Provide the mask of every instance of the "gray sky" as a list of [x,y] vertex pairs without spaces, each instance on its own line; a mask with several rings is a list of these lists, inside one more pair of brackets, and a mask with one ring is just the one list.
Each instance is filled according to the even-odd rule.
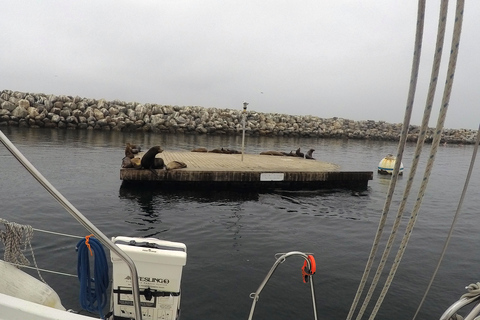
[[[1,46],[0,55],[0,89],[112,100],[116,99],[145,103],[241,109],[243,101],[249,102],[249,110],[304,115],[313,115],[325,118],[338,117],[356,120],[383,120],[393,123],[401,123],[404,117],[412,60],[417,8],[416,0],[310,0],[306,1],[258,0],[231,1],[227,0],[84,0],[80,1],[58,0],[1,0],[0,13]],[[480,121],[480,18],[480,1],[467,1],[457,69],[446,124],[447,128],[477,128]],[[430,75],[438,20],[439,0],[428,1],[421,70],[412,124],[420,125]],[[455,2],[451,1],[449,9],[449,21],[440,84],[444,83],[450,45]],[[435,126],[444,85],[438,88],[430,126]]]

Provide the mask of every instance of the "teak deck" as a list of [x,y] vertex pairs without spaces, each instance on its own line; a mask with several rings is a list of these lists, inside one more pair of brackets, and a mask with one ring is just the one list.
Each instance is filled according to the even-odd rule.
[[296,157],[244,154],[242,159],[242,154],[227,154],[192,152],[179,152],[165,151],[156,156],[163,158],[165,165],[174,160],[184,162],[188,168],[169,170],[157,169],[155,174],[149,170],[142,169],[124,168],[120,169],[120,178],[126,184],[139,183],[154,183],[160,186],[169,187],[190,188],[207,187],[259,189],[273,189],[277,188],[294,190],[309,189],[321,189],[342,188],[358,190],[365,190],[368,186],[368,181],[373,179],[373,171],[361,172],[339,171],[339,165]]

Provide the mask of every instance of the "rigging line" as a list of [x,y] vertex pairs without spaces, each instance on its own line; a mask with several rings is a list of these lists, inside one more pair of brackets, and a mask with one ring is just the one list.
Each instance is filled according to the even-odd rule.
[[43,269],[41,268],[24,265],[15,263],[7,262],[10,264],[18,267],[32,269],[30,270],[35,270],[44,272],[49,273],[66,276],[75,277],[76,279],[77,275],[60,272],[47,269]]
[[45,230],[34,228],[32,229],[35,231],[42,232],[44,233],[56,235],[67,237],[75,238],[80,239],[84,238],[85,237],[79,236],[68,234],[61,233]]
[[414,320],[418,314],[424,302],[439,269],[447,249],[452,236],[454,227],[460,214],[460,211],[462,207],[467,190],[473,169],[480,142],[480,124],[477,132],[477,136],[476,141],[469,168],[462,193],[458,204],[457,209],[452,222],[449,232],[444,244],[442,252],[434,272],[421,301],[413,318]]
[[358,319],[362,317],[368,305],[377,286],[393,246],[401,221],[416,173],[420,157],[422,151],[430,117],[436,89],[438,82],[438,77],[443,49],[448,9],[448,0],[442,0],[439,18],[437,37],[434,59],[430,81],[429,91],[427,97],[420,133],[417,140],[416,148],[411,168],[408,179],[398,211],[390,234],[375,275],[366,296],[363,304],[356,319]]
[[398,177],[401,162],[408,133],[408,129],[411,116],[418,77],[418,73],[421,53],[423,32],[425,11],[425,0],[418,0],[417,25],[414,48],[414,55],[412,64],[411,77],[403,126],[398,147],[396,160],[391,180],[384,205],[381,217],[364,272],[351,307],[348,315],[347,316],[347,320],[351,320],[361,296],[372,267],[374,260],[386,221]]
[[404,253],[415,224],[418,214],[426,189],[440,141],[447,112],[451,93],[458,54],[459,45],[463,19],[464,0],[457,0],[455,19],[451,49],[450,59],[448,67],[447,76],[441,108],[432,145],[423,180],[412,213],[403,238],[386,282],[369,319],[370,320],[374,319],[379,308],[383,301],[397,270]]

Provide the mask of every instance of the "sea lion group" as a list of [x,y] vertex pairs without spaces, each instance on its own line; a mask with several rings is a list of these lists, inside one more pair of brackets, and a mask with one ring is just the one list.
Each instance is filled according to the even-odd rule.
[[[297,157],[314,160],[313,155],[314,149],[309,149],[306,154],[305,154],[301,152],[301,148],[296,149],[298,150],[293,151],[293,150],[288,153],[287,152],[275,151],[269,151],[261,152],[260,155],[285,156],[288,156]],[[200,148],[196,148],[191,150],[191,152],[202,152],[230,154],[239,154],[242,152],[232,149],[223,148],[208,150],[207,148],[201,147]]]
[[199,147],[201,148],[196,148],[191,150],[191,152],[207,152],[214,153],[231,154],[241,154],[241,152],[233,149],[228,149],[224,148],[208,150],[207,148]]
[[[157,169],[161,169],[166,171],[170,170],[186,168],[187,166],[184,162],[178,161],[172,161],[165,165],[163,158],[156,156],[164,151],[160,146],[151,147],[148,151],[141,156],[139,154],[141,148],[127,142],[125,149],[125,156],[122,160],[122,168],[129,168],[149,170],[158,177]],[[285,156],[299,157],[306,159],[314,159],[313,156],[314,149],[309,149],[306,154],[302,153],[300,147],[296,150],[288,153],[277,151],[269,151],[261,152],[260,155]],[[240,154],[241,152],[232,149],[222,148],[209,150],[205,148],[197,148],[190,151],[194,152],[204,152],[228,154]]]
[[125,156],[122,160],[122,168],[131,168],[140,166],[140,163],[139,158],[135,158],[135,155],[139,153],[140,151],[140,147],[138,147],[129,143],[126,143],[125,152]]
[[297,157],[314,160],[313,155],[314,149],[309,149],[306,154],[305,154],[301,152],[301,148],[296,149],[298,150],[293,151],[293,150],[288,153],[284,152],[276,151],[269,151],[261,152],[260,155],[264,155],[281,156],[288,156]]
[[156,169],[160,169],[169,170],[185,168],[188,166],[184,162],[178,161],[172,161],[165,165],[163,158],[157,157],[157,153],[158,154],[164,151],[160,146],[156,146],[152,147],[142,156],[135,156],[140,152],[140,148],[127,142],[125,149],[125,156],[122,161],[122,168],[127,168],[144,169],[149,170],[153,173],[158,176]]

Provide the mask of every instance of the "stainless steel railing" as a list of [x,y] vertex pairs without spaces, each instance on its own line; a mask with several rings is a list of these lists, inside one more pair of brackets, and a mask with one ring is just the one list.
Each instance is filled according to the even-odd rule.
[[[260,285],[256,292],[251,294],[250,296],[253,300],[251,309],[248,320],[252,320],[254,311],[261,292],[273,274],[279,265],[285,261],[287,257],[294,256],[300,256],[305,259],[307,263],[308,269],[312,268],[308,255],[302,252],[296,251],[286,253],[282,254],[277,254],[279,255],[276,261]],[[314,319],[317,320],[317,315],[315,294],[313,280],[312,275],[308,276],[310,284],[312,297],[313,309],[314,315]]]
[[[472,297],[463,297],[451,305],[443,314],[440,318],[440,320],[444,320],[457,319],[452,317],[462,308],[466,306],[479,300],[480,296],[474,296]],[[464,320],[472,320],[478,316],[480,311],[480,304],[475,305]]]

